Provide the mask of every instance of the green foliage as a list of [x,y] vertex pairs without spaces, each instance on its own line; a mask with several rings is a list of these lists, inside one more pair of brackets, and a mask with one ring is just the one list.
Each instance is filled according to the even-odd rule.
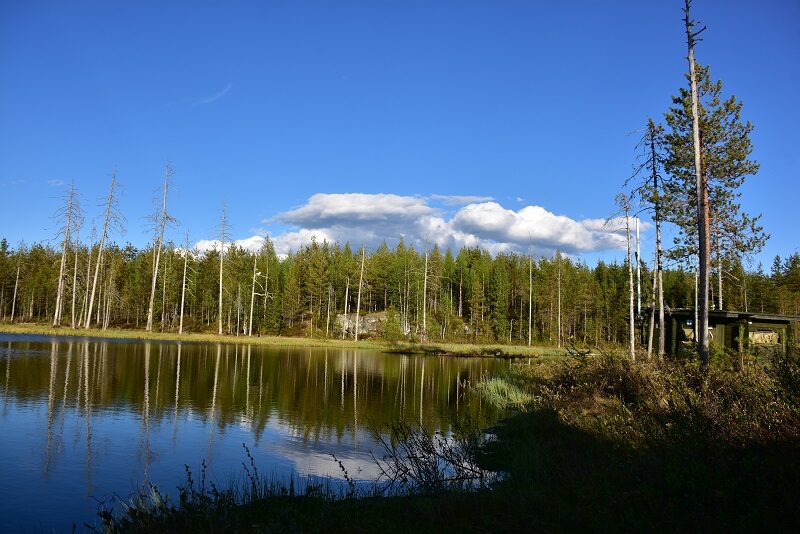
[[386,319],[381,334],[381,338],[386,341],[393,342],[399,341],[405,338],[403,332],[399,314],[394,307],[390,307],[386,313]]
[[[708,181],[708,187],[712,248],[715,254],[726,257],[738,257],[760,251],[768,237],[759,224],[760,215],[752,217],[742,210],[738,200],[741,195],[740,189],[746,178],[757,173],[760,165],[749,158],[752,152],[750,137],[754,126],[749,122],[743,122],[741,117],[742,103],[734,96],[723,99],[721,82],[712,78],[708,66],[697,65],[697,77],[699,108],[699,124],[701,144],[701,171]],[[686,261],[697,252],[697,203],[690,89],[681,88],[678,95],[673,97],[673,106],[664,116],[669,129],[664,138],[668,149],[664,167],[671,177],[666,182],[668,194],[672,201],[668,205],[667,218],[678,227],[680,232],[670,253],[673,257]]]

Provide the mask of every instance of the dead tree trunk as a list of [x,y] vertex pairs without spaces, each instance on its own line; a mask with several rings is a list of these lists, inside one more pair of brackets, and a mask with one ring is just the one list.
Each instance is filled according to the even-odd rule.
[[64,238],[62,244],[62,252],[57,292],[53,322],[53,326],[59,326],[61,322],[61,318],[63,306],[63,298],[65,283],[64,277],[66,268],[67,252],[70,240],[70,232],[72,221],[72,215],[74,199],[74,182],[71,182],[69,191],[67,197],[67,204],[65,216],[64,233]]
[[627,253],[627,259],[629,275],[629,353],[631,360],[635,361],[635,337],[634,314],[634,279],[632,262],[631,239],[630,221],[627,208],[625,213],[626,221]]
[[365,248],[362,244],[362,255],[360,273],[358,290],[357,303],[356,315],[355,334],[355,341],[359,340],[358,339],[359,328],[360,310],[361,295],[363,282],[363,277],[365,254]]
[[218,315],[218,335],[222,335],[223,331],[223,273],[224,251],[225,240],[226,220],[226,207],[224,204],[221,215],[221,223],[220,230],[221,234],[220,245],[220,258],[219,281]]
[[76,240],[76,244],[74,252],[74,260],[73,279],[72,288],[71,311],[71,328],[74,329],[76,328],[76,307],[77,285],[78,259],[78,245],[77,247],[78,240]]
[[16,305],[18,290],[18,285],[20,273],[21,265],[21,260],[18,264],[16,275],[14,288],[12,300],[11,314],[10,321],[12,323],[14,322]]
[[165,167],[165,172],[163,186],[163,199],[161,213],[155,216],[155,220],[157,231],[154,253],[153,270],[146,328],[147,331],[152,331],[153,326],[154,304],[154,300],[156,289],[160,258],[163,244],[163,237],[166,225],[169,219],[167,212],[167,196],[169,184],[169,180],[172,175],[172,169],[168,162]]
[[694,160],[696,183],[698,222],[698,250],[699,270],[698,319],[699,323],[697,341],[702,370],[707,370],[709,361],[709,338],[708,327],[710,252],[710,239],[708,183],[702,168],[702,163],[699,124],[699,108],[694,50],[696,38],[705,28],[695,31],[696,22],[690,18],[690,10],[691,0],[685,0],[684,19],[687,38],[689,70],[690,76],[693,132]]
[[85,328],[89,328],[91,324],[91,319],[100,271],[103,249],[111,220],[114,215],[114,203],[115,199],[114,194],[116,186],[116,171],[112,174],[112,178],[105,212],[104,223],[98,247],[98,257],[95,269],[91,292],[88,304],[88,309],[86,317]]
[[528,314],[528,346],[531,346],[532,340],[532,306],[533,308],[532,299],[532,258],[533,257],[529,256],[529,291]]
[[342,329],[341,338],[344,339],[346,334],[347,327],[349,326],[348,310],[349,306],[349,275],[346,279],[346,287],[344,305],[344,318],[342,324]]
[[188,231],[186,237],[186,244],[184,252],[184,265],[182,281],[181,300],[180,312],[179,327],[179,334],[183,333],[184,312],[185,296],[186,289],[187,285],[187,272],[188,266],[189,248],[189,244]]
[[256,287],[257,265],[257,260],[258,258],[257,253],[254,257],[254,262],[251,293],[250,308],[248,323],[248,337],[252,336],[252,329],[254,309],[254,304],[256,293],[255,289]]
[[423,322],[421,336],[421,341],[427,341],[427,287],[428,261],[428,253],[426,245],[425,259],[424,263],[423,300]]

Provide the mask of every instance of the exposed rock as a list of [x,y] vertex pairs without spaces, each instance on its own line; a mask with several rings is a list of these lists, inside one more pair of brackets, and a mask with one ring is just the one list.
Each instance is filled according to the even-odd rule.
[[[359,336],[365,335],[370,336],[375,336],[379,335],[386,320],[386,312],[382,311],[366,314],[361,314],[359,319],[358,332]],[[354,335],[357,315],[356,313],[351,313],[347,314],[338,314],[336,318],[336,324],[339,328],[344,330],[349,335]]]

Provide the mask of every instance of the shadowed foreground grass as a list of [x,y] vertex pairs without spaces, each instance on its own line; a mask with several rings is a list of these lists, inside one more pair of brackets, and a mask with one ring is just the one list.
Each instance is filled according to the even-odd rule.
[[[599,531],[797,531],[800,526],[800,367],[795,359],[776,358],[769,367],[757,364],[735,372],[718,363],[704,376],[694,362],[648,362],[634,365],[622,358],[604,356],[575,360],[536,360],[530,365],[515,365],[506,376],[485,381],[479,389],[487,400],[510,409],[510,416],[492,431],[497,439],[464,438],[443,445],[457,448],[484,471],[504,473],[497,479],[469,489],[427,469],[437,462],[426,462],[410,476],[423,477],[403,487],[398,496],[384,496],[377,490],[336,492],[322,487],[288,488],[260,483],[251,472],[242,487],[210,492],[171,504],[149,494],[125,510],[102,516],[104,529],[115,532],[132,531],[168,532],[179,531],[390,531],[485,532],[586,530]],[[180,494],[192,495],[187,486]],[[413,436],[399,435],[400,442]]]
[[500,345],[496,344],[387,342],[377,339],[367,339],[358,341],[319,337],[251,336],[220,335],[207,333],[191,333],[179,334],[172,332],[162,333],[131,329],[76,329],[31,323],[0,323],[0,333],[57,336],[89,337],[94,338],[192,342],[207,343],[227,343],[260,345],[280,347],[319,347],[326,348],[375,350],[384,352],[441,354],[455,356],[536,357],[553,357],[566,355],[566,350],[545,346]]

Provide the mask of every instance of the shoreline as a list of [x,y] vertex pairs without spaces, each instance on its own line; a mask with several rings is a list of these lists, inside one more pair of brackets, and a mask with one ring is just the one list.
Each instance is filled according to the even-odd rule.
[[432,343],[392,342],[371,339],[361,340],[273,336],[222,335],[206,333],[190,333],[180,334],[172,332],[162,333],[128,329],[73,329],[68,326],[55,327],[36,323],[0,323],[0,334],[36,335],[98,338],[100,339],[169,341],[195,343],[221,343],[283,347],[330,348],[345,349],[374,350],[387,353],[410,354],[425,354],[452,357],[487,357],[512,359],[517,358],[554,358],[566,356],[567,350],[548,346],[531,346],[492,344],[446,343]]

